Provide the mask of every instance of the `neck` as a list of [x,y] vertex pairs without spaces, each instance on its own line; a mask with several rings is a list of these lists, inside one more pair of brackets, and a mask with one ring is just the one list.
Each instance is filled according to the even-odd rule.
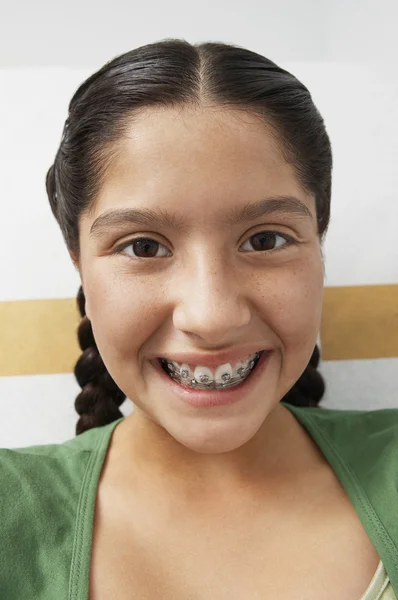
[[256,434],[244,445],[234,450],[218,454],[203,454],[190,450],[178,442],[164,429],[137,408],[116,428],[112,437],[109,453],[118,483],[122,482],[123,488],[136,489],[137,483],[157,489],[163,493],[167,491],[180,493],[198,494],[199,496],[228,495],[245,490],[250,494],[257,491],[275,490],[276,486],[285,485],[296,480],[300,473],[320,462],[319,452],[315,446],[291,412],[278,402]]

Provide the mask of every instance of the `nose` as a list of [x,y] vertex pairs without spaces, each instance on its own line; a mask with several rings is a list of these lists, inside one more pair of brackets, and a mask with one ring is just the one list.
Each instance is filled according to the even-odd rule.
[[213,260],[210,264],[204,260],[197,259],[194,267],[184,271],[176,284],[177,299],[173,314],[173,324],[176,329],[199,338],[208,345],[221,345],[237,338],[236,331],[248,325],[251,315],[249,300],[244,293],[245,288],[238,276],[219,259]]

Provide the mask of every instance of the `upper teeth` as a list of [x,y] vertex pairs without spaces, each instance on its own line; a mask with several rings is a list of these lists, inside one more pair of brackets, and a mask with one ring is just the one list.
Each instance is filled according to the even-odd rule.
[[221,384],[226,382],[233,378],[241,376],[247,368],[253,366],[253,362],[257,357],[259,353],[255,353],[247,359],[239,362],[232,367],[231,363],[226,363],[219,366],[213,371],[212,369],[206,366],[200,365],[193,367],[185,363],[180,364],[174,361],[167,360],[168,367],[178,373],[182,379],[192,380],[193,378],[200,383],[210,383],[214,381]]

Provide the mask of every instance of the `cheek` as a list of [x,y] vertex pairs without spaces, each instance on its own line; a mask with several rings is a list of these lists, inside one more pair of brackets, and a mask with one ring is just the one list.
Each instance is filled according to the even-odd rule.
[[322,310],[324,273],[322,265],[313,264],[310,269],[307,262],[305,266],[286,269],[286,271],[279,270],[272,285],[267,281],[266,293],[262,295],[263,316],[271,330],[272,339],[280,350],[275,356],[275,368],[277,372],[278,386],[277,394],[282,398],[294,385],[306,368],[312,355],[320,329]]
[[302,277],[299,273],[296,278],[292,279],[284,292],[279,304],[280,317],[278,320],[285,339],[298,342],[297,338],[304,339],[309,336],[310,337],[317,336],[319,331],[322,311],[323,293],[323,282],[316,278],[310,279],[306,271]]
[[282,387],[280,392],[283,396],[297,380],[306,368],[311,357],[319,334],[322,314],[323,294],[324,287],[323,282],[323,268],[309,270],[307,265],[305,268],[296,270],[293,277],[291,272],[282,286],[283,280],[278,275],[278,293],[272,305],[272,309],[269,313],[269,322],[281,345],[281,374],[280,383]]
[[285,349],[285,352],[312,353],[319,332],[321,320],[324,287],[323,278],[323,265],[315,262],[298,265],[294,268],[279,269],[272,280],[268,278],[266,284],[258,282],[257,288],[262,292],[261,296],[262,312],[269,325]]
[[138,350],[141,346],[160,325],[162,320],[161,310],[162,306],[162,292],[147,281],[143,284],[138,281],[131,281],[127,284],[120,281],[114,281],[110,286],[107,277],[91,282],[90,290],[90,312],[94,336],[99,350],[105,361],[111,356],[121,358]]

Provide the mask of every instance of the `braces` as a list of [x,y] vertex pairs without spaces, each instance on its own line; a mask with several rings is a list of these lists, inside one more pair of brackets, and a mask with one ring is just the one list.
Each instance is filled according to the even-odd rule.
[[194,378],[188,383],[187,377],[188,373],[185,369],[179,374],[171,363],[166,359],[162,358],[161,361],[162,366],[166,373],[173,379],[179,383],[191,388],[200,389],[223,389],[234,386],[235,384],[239,383],[253,370],[260,358],[261,353],[257,352],[255,358],[251,360],[246,368],[241,367],[238,369],[239,377],[232,377],[227,373],[221,376],[225,383],[220,384],[213,381],[207,383],[208,379],[208,375],[203,375],[200,377],[201,381],[199,382]]

